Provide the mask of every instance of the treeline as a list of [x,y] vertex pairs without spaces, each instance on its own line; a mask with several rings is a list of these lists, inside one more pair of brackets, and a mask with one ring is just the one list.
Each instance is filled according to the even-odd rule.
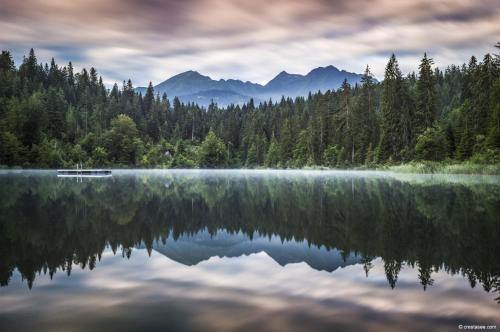
[[384,80],[378,84],[367,67],[361,83],[351,86],[346,80],[337,91],[318,92],[307,97],[286,98],[254,105],[253,99],[243,106],[235,105],[220,109],[214,102],[206,108],[190,103],[181,103],[177,97],[170,101],[166,95],[155,94],[151,82],[144,96],[135,92],[130,79],[120,89],[117,84],[107,90],[94,68],[75,73],[72,64],[62,67],[52,60],[50,65],[39,63],[32,49],[20,66],[16,67],[9,52],[3,50],[0,59],[0,165],[30,167],[72,167],[78,163],[89,166],[190,167],[297,167],[314,166],[341,167],[374,166],[384,164],[398,164],[415,160],[487,163],[500,163],[500,56],[486,54],[481,62],[472,56],[468,64],[447,67],[444,71],[433,67],[433,60],[424,54],[418,72],[403,76],[395,56],[391,57],[386,67]]

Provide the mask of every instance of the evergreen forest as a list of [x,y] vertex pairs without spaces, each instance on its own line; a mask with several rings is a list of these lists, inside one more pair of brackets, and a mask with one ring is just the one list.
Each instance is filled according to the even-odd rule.
[[255,104],[253,100],[243,105],[233,105],[223,108],[212,102],[207,108],[190,103],[184,104],[176,97],[156,94],[151,83],[144,95],[136,92],[131,80],[106,88],[95,67],[75,72],[71,62],[66,65],[40,63],[32,48],[17,67],[9,51],[2,51],[0,58],[0,166],[5,167],[41,168],[75,167],[78,163],[84,167],[198,168],[293,168],[316,167],[341,168],[373,168],[417,162],[435,162],[452,164],[469,163],[481,165],[498,165],[500,161],[500,55],[487,53],[481,60],[472,56],[467,64],[452,65],[444,69],[437,68],[430,56],[424,53],[417,71],[404,75],[400,70],[396,56],[392,55],[387,63],[383,80],[378,83],[367,65],[361,84],[351,85],[345,80],[340,89],[310,93],[307,97],[283,98]]

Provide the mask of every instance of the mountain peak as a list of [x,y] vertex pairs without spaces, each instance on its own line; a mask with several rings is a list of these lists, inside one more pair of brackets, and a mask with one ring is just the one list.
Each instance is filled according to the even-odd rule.
[[308,76],[312,74],[334,74],[342,72],[336,67],[332,65],[327,65],[329,66],[322,67],[318,67],[310,71],[306,76]]
[[[215,80],[196,71],[189,70],[176,75],[155,86],[155,93],[166,93],[171,98],[176,96],[185,102],[191,101],[206,106],[213,98],[221,106],[244,103],[251,98],[255,100],[281,99],[282,96],[288,97],[307,96],[309,92],[332,90],[339,88],[344,80],[348,80],[351,85],[361,81],[362,75],[341,70],[332,65],[324,67],[319,67],[312,70],[306,75],[291,74],[284,70],[278,74],[264,86],[259,84],[233,79],[223,79]],[[145,90],[145,88],[136,88],[138,92]]]
[[272,90],[281,88],[290,83],[302,77],[302,75],[294,74],[289,74],[289,73],[285,71],[281,71],[280,73],[271,80],[265,85],[265,88],[272,89]]
[[202,75],[198,72],[193,70],[189,70],[184,72],[183,72],[176,75],[170,78],[170,79],[177,78],[188,78],[205,77],[209,77],[207,76]]

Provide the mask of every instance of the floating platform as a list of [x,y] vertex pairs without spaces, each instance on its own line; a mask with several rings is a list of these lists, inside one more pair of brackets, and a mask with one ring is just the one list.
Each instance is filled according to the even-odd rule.
[[58,177],[107,177],[112,176],[112,171],[110,170],[94,169],[64,169],[62,170],[57,170],[57,173]]

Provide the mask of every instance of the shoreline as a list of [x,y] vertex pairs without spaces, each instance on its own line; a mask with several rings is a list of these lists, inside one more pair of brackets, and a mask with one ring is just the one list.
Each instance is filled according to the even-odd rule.
[[[153,168],[147,168],[131,166],[132,167],[124,167],[120,165],[111,165],[99,168],[121,170],[139,170],[143,171],[152,170],[224,170],[267,171],[333,171],[386,172],[406,174],[421,174],[419,175],[430,174],[437,175],[441,174],[446,175],[450,174],[459,175],[481,175],[500,176],[500,164],[476,164],[464,162],[465,163],[449,163],[423,162],[411,162],[398,165],[379,165],[372,167],[362,166],[351,168],[331,168],[323,166],[308,166],[300,168],[273,168],[259,167],[249,168],[245,167],[209,168],[175,168],[158,166]],[[59,168],[41,168],[31,167],[25,168],[24,167],[0,167],[0,171],[46,170],[53,170],[55,171]]]

